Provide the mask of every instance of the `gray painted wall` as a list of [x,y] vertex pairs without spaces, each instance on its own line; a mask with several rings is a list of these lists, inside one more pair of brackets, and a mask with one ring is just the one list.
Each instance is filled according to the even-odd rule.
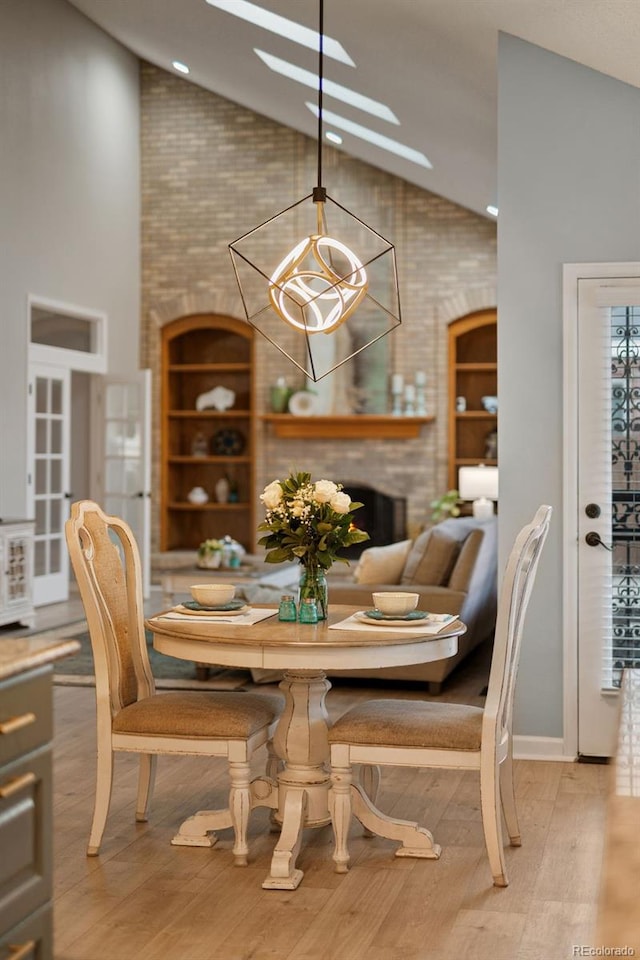
[[555,512],[531,605],[524,643],[516,706],[515,731],[520,734],[561,737],[563,732],[562,462],[563,398],[562,264],[566,262],[631,261],[640,259],[640,91],[506,34],[499,40],[499,96],[498,359],[500,407],[500,557],[503,566],[515,534],[543,501],[554,505]]
[[23,515],[26,502],[26,468],[27,297],[28,293],[106,312],[109,318],[109,372],[128,373],[138,368],[139,322],[139,238],[140,216],[139,161],[139,85],[137,60],[63,0],[1,0],[0,11],[0,450],[4,451],[0,471],[0,515]]

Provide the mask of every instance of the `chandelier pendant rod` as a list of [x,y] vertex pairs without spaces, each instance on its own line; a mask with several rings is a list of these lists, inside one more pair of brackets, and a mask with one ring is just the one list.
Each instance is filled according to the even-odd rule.
[[318,122],[317,145],[317,184],[313,191],[313,201],[317,206],[317,234],[323,234],[323,206],[326,199],[326,190],[322,184],[322,146],[323,124],[323,54],[324,32],[324,0],[319,0],[319,23],[318,32],[319,36],[318,85]]

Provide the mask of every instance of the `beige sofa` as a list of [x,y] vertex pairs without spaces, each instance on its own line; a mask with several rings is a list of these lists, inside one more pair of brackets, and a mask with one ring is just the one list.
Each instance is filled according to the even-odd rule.
[[380,669],[334,672],[332,676],[358,676],[427,681],[430,693],[438,693],[446,677],[467,654],[481,642],[492,636],[495,626],[497,602],[497,529],[496,518],[480,521],[472,517],[447,520],[421,533],[415,540],[365,550],[352,575],[347,577],[331,576],[329,580],[329,603],[355,604],[366,610],[372,606],[371,592],[404,589],[420,593],[419,608],[437,613],[456,613],[467,626],[467,633],[460,638],[458,652],[455,657],[427,664]]

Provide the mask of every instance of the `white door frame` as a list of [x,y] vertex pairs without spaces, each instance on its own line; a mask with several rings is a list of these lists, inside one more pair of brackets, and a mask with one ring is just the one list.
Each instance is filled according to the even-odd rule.
[[563,521],[563,595],[564,599],[563,620],[563,736],[565,756],[577,756],[578,746],[578,518],[578,348],[578,281],[582,279],[603,279],[640,277],[640,262],[619,262],[615,263],[575,263],[563,265]]

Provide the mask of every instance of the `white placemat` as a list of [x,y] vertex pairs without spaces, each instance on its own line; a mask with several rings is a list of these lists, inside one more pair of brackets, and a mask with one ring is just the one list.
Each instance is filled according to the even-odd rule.
[[[448,619],[442,620],[443,615],[437,615],[438,619],[427,618],[414,626],[400,627],[387,627],[383,631],[399,635],[406,635],[415,637],[434,636],[438,634],[457,620],[456,615],[447,615]],[[328,629],[335,629],[361,631],[372,633],[379,632],[382,628],[374,623],[370,626],[358,620],[355,614],[337,623],[330,625]],[[365,611],[359,611],[360,615]]]
[[174,611],[170,611],[152,619],[160,621],[165,620],[176,620],[182,622],[228,624],[232,624],[247,626],[264,620],[277,614],[277,609],[257,609],[251,608],[246,613],[229,617],[217,616],[209,617],[201,615],[194,615],[182,614]]

